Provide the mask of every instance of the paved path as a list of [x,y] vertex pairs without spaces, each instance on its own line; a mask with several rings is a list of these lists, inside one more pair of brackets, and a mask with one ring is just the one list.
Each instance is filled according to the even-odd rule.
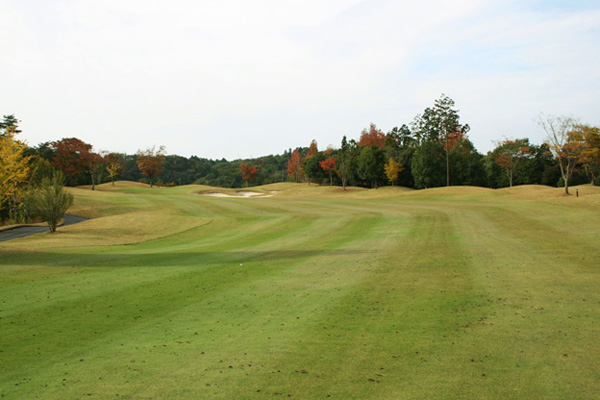
[[[28,236],[44,232],[48,232],[49,228],[46,226],[22,226],[0,232],[0,242],[14,239]],[[87,218],[77,216],[73,215],[65,214],[63,218],[65,222],[65,225],[69,225],[81,222],[87,220]]]

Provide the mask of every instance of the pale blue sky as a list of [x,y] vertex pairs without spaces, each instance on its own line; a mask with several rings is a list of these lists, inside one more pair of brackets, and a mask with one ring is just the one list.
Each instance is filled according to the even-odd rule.
[[471,125],[470,138],[483,154],[494,147],[493,141],[505,138],[528,137],[537,144],[544,140],[544,133],[534,122],[539,113],[572,115],[589,124],[600,125],[598,102],[600,95],[600,1],[450,1],[432,0],[419,2],[315,0],[310,1],[230,0],[219,1],[89,0],[0,0],[0,43],[4,56],[0,71],[3,79],[0,114],[14,114],[22,120],[23,138],[31,144],[73,136],[95,145],[95,149],[132,153],[141,148],[164,144],[169,154],[232,159],[275,154],[317,140],[320,147],[338,146],[343,135],[355,138],[372,122],[385,131],[410,121],[444,92],[455,100],[463,121]]

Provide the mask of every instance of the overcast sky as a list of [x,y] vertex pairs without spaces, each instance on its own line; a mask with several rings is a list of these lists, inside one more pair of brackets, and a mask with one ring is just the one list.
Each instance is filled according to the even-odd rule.
[[496,140],[527,137],[536,144],[544,141],[544,133],[534,122],[539,113],[577,116],[583,122],[600,126],[600,1],[471,0],[371,1],[315,0],[169,0],[0,0],[0,46],[2,50],[0,114],[15,114],[21,121],[22,137],[31,145],[73,136],[92,144],[95,149],[130,153],[156,145],[165,145],[168,154],[231,159],[258,157],[309,144],[315,138],[322,150],[328,145],[339,146],[343,134],[354,139],[372,122],[385,132],[409,122],[444,93],[455,100],[462,122],[471,124],[470,138],[482,154],[492,149]]

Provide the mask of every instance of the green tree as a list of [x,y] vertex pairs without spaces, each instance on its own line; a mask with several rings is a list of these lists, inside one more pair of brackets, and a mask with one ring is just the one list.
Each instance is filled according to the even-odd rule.
[[460,122],[459,110],[454,109],[455,103],[451,98],[442,93],[439,99],[435,100],[433,108],[426,108],[424,112],[416,117],[413,123],[413,130],[419,143],[426,141],[436,141],[442,143],[445,157],[446,185],[450,187],[450,153],[457,142],[465,138],[470,129],[469,124],[461,125]]
[[353,174],[355,163],[355,151],[357,147],[355,140],[347,141],[346,136],[343,136],[341,147],[337,153],[337,157],[336,172],[342,182],[343,190],[346,190],[346,187]]
[[486,176],[484,158],[475,148],[471,141],[467,139],[461,139],[454,145],[450,154],[450,166],[453,172],[452,185],[486,186]]
[[445,178],[444,173],[444,160],[442,156],[444,151],[444,147],[440,142],[434,141],[425,141],[416,149],[411,162],[411,169],[416,188],[427,188],[443,186]]
[[3,117],[3,121],[0,122],[0,136],[3,136],[8,128],[13,128],[12,131],[13,135],[21,133],[21,130],[18,129],[18,124],[21,122],[13,114],[9,115],[4,115]]
[[64,178],[60,172],[56,172],[51,178],[45,178],[39,186],[30,189],[26,198],[26,207],[31,214],[37,216],[44,221],[48,223],[51,232],[55,232],[59,222],[63,217],[68,208],[72,205],[74,197],[72,194],[65,191],[63,183]]
[[303,165],[304,172],[307,182],[313,181],[320,184],[326,179],[326,174],[321,166],[321,162],[325,161],[326,155],[322,152],[318,152],[311,156],[305,158]]
[[362,146],[357,159],[357,170],[359,177],[368,183],[371,188],[377,188],[380,181],[384,181],[385,172],[384,168],[385,160],[383,150],[375,146]]

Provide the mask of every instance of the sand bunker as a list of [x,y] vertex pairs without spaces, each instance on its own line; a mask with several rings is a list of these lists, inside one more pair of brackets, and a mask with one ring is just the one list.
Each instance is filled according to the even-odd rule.
[[[239,198],[243,198],[258,197],[260,198],[271,197],[274,195],[272,194],[267,194],[249,191],[238,191],[236,195],[232,195],[221,193],[206,193],[202,195],[207,196],[216,197]],[[269,191],[269,193],[275,193],[278,191]]]

